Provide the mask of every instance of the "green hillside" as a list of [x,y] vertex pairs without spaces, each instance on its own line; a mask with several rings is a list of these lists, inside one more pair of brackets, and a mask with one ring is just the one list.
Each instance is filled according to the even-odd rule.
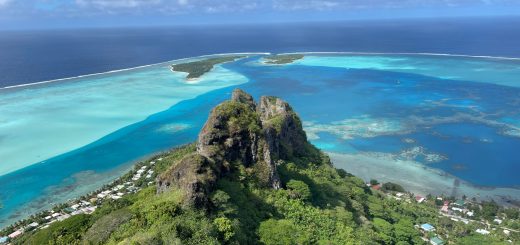
[[[429,239],[438,236],[447,244],[510,244],[505,240],[519,241],[517,232],[506,236],[500,230],[484,236],[474,232],[483,225],[477,222],[465,224],[440,215],[434,197],[418,204],[412,194],[405,193],[400,197],[395,196],[395,190],[402,191],[401,187],[392,183],[384,185],[385,192],[371,188],[361,179],[333,166],[328,157],[308,142],[297,115],[287,103],[275,97],[263,97],[257,105],[247,93],[236,90],[231,101],[225,102],[213,110],[196,143],[182,147],[147,161],[156,163],[148,166],[155,171],[157,178],[152,184],[141,183],[139,191],[125,195],[117,200],[96,200],[98,207],[92,214],[81,214],[53,223],[47,228],[33,230],[14,240],[14,244],[365,244],[429,244]],[[435,226],[435,231],[423,233],[419,226],[425,223]],[[518,225],[518,216],[510,225]]]

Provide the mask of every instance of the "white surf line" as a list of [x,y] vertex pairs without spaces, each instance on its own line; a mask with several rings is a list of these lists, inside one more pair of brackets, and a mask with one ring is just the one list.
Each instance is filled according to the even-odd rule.
[[217,56],[241,55],[269,55],[272,53],[266,52],[254,52],[250,53],[227,53],[211,54],[199,56],[189,57],[183,58],[167,61],[151,64],[140,66],[134,67],[115,70],[97,73],[83,75],[72,77],[56,79],[38,82],[23,84],[8,86],[0,88],[0,90],[4,90],[31,86],[57,82],[62,81],[93,76],[101,75],[138,69],[153,66],[165,64],[169,63],[195,59],[199,58],[203,58]]
[[[83,75],[78,76],[44,81],[24,84],[8,86],[0,88],[2,90],[24,87],[68,80],[73,79],[106,74],[125,71],[142,68],[174,62],[216,56],[243,55],[271,55],[271,52],[240,52],[236,53],[222,53],[212,54],[190,57],[183,58],[167,61],[146,65],[103,72]],[[415,53],[399,52],[395,53],[385,52],[346,52],[311,52],[297,52],[279,53],[276,55],[304,54],[337,54],[380,55],[414,55],[437,56],[457,57],[476,58],[490,59],[509,60],[520,60],[520,58],[509,57],[491,56],[477,56],[457,54],[431,53]]]
[[279,55],[308,54],[312,55],[313,54],[337,54],[372,55],[413,55],[436,56],[458,57],[475,58],[492,59],[507,60],[520,60],[520,58],[511,57],[491,56],[480,56],[468,55],[458,54],[436,53],[424,53],[418,52],[420,53],[395,52],[397,53],[385,52],[291,52],[289,53],[281,53],[277,55]]

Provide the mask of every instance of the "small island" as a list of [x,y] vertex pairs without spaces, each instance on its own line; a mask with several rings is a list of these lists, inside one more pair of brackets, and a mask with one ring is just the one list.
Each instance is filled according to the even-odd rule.
[[267,64],[288,64],[292,63],[297,60],[304,58],[304,55],[302,54],[281,54],[279,55],[272,55],[264,57],[266,65]]
[[175,64],[171,66],[172,71],[180,72],[184,72],[188,73],[187,79],[195,79],[212,70],[214,66],[220,64],[237,60],[246,56],[226,56],[224,57],[220,57],[210,58],[198,61],[189,62],[185,63]]

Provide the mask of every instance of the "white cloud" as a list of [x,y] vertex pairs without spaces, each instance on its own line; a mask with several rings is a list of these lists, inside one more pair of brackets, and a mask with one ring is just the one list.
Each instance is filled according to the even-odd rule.
[[483,5],[483,4],[490,5],[494,4],[498,5],[511,4],[518,4],[517,0],[419,0],[343,0],[272,0],[274,9],[283,10],[322,10],[355,9],[378,8],[397,8],[420,7],[455,7],[460,6]]
[[162,2],[161,0],[76,0],[76,3],[81,6],[91,7],[106,8],[132,8],[143,7],[152,5],[156,5]]
[[6,7],[11,1],[12,0],[0,0],[0,8]]
[[75,0],[76,6],[79,6],[83,8],[91,8],[95,12],[100,10],[104,12],[115,13],[165,13],[169,14],[182,13],[191,13],[195,12],[204,13],[230,13],[240,11],[247,11],[257,9],[261,6],[265,7],[267,9],[272,9],[272,0]]

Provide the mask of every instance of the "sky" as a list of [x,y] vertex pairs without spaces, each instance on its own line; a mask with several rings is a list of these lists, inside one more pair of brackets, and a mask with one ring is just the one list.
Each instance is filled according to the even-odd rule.
[[434,18],[480,16],[503,16],[520,15],[520,0],[321,0],[167,0],[0,0],[0,29],[40,29],[94,27],[149,26],[224,24],[270,23],[285,22],[320,21],[397,19],[410,18]]

